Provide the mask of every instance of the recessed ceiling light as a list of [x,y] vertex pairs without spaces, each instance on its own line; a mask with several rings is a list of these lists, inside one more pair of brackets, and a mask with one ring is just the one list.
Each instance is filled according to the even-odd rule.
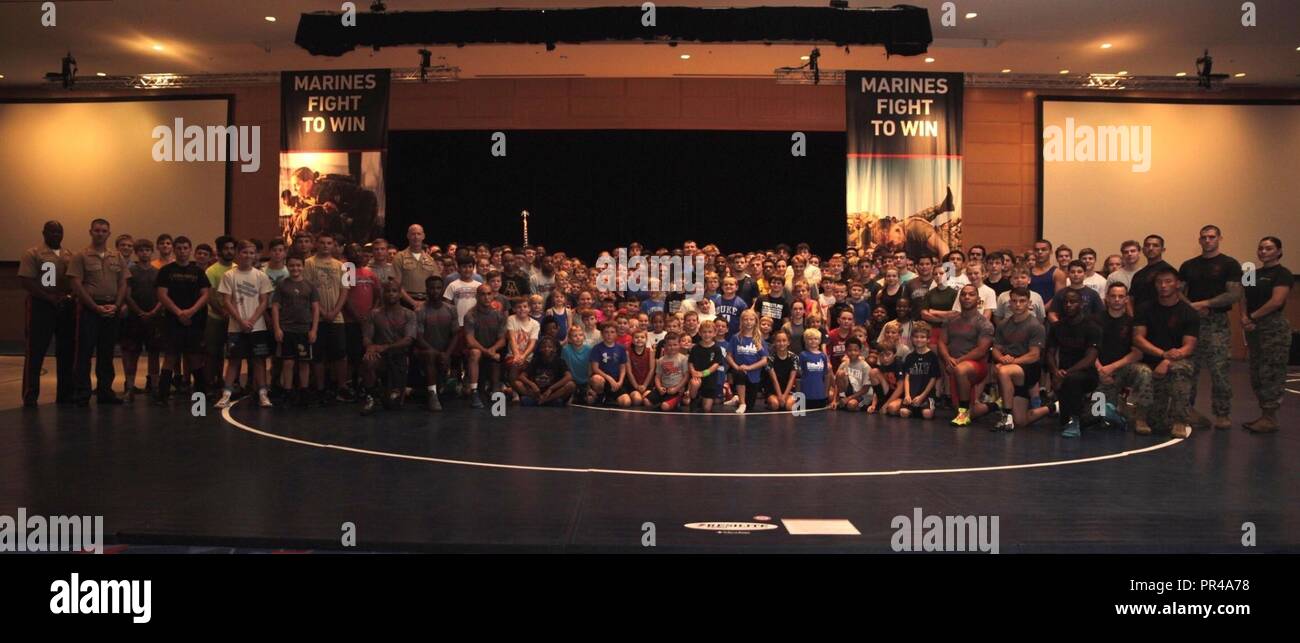
[[1246,73],[1242,72],[1240,72],[1235,74],[1234,73],[1234,77],[1240,78],[1246,76]]
[[107,74],[103,72],[96,72],[96,76],[101,77],[106,77]]
[[269,22],[276,22],[276,17],[272,16],[266,16],[264,19]]
[[6,77],[2,74],[0,74],[0,79],[4,79]]
[[1009,68],[1005,68],[1001,70],[1001,73],[1010,73],[1012,70]]
[[1185,77],[1187,74],[1187,72],[1179,72],[1174,75],[1177,77]]
[[803,55],[805,56],[801,56],[800,59],[802,61],[807,61],[811,58],[807,55]]
[[152,49],[156,51],[161,51],[165,48],[160,44],[152,44]]
[[1110,43],[1101,43],[1100,48],[1104,49],[1108,49],[1112,48],[1113,45]]
[[965,18],[968,19],[972,19],[978,16],[978,13],[974,12],[969,12],[965,14]]
[[1121,71],[1117,72],[1117,75],[1121,76],[1125,76],[1129,74],[1128,73],[1127,71]]
[[936,60],[932,57],[926,57],[924,60],[925,63],[932,63]]
[[1063,69],[1059,71],[1059,74],[1064,75],[1069,73],[1069,70],[1067,69]]
[[691,54],[681,54],[680,58],[683,60],[687,60],[691,58]]

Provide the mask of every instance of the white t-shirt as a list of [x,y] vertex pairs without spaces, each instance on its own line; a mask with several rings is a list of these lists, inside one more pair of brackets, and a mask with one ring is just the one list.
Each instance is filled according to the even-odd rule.
[[[1006,291],[997,296],[997,303],[994,315],[994,320],[1002,320],[1008,318],[1011,314],[1009,307],[1009,303],[1010,291]],[[1030,290],[1031,309],[1037,320],[1042,323],[1045,317],[1045,310],[1043,301],[1040,295],[1036,292]]]
[[458,279],[448,284],[444,291],[443,297],[454,304],[457,310],[458,322],[463,327],[465,314],[476,304],[476,296],[477,290],[481,284],[476,281],[463,281]]
[[[981,313],[988,311],[995,311],[998,307],[998,294],[990,287],[981,283],[978,287],[979,304],[978,309]],[[955,299],[951,310],[961,312],[960,297],[960,292],[959,296]],[[953,286],[956,288],[964,288],[965,285],[970,285],[969,282],[960,286]],[[1039,302],[1041,306],[1041,297],[1039,297]],[[1031,295],[1036,294],[1031,292]]]
[[1099,273],[1094,273],[1090,276],[1084,278],[1084,286],[1092,289],[1101,297],[1103,302],[1105,301],[1106,291],[1108,287],[1108,279]]
[[[245,271],[237,267],[227,271],[222,277],[217,291],[226,296],[227,301],[232,301],[243,319],[250,319],[260,304],[260,295],[268,295],[275,289],[272,280],[262,271],[253,267]],[[259,315],[254,322],[253,332],[263,331],[267,330],[265,315]],[[232,316],[228,322],[228,332],[243,332],[243,325]]]
[[515,343],[521,350],[527,347],[530,341],[534,341],[539,337],[540,325],[536,320],[529,318],[525,321],[521,322],[516,315],[510,315],[506,322],[506,331],[513,338]]
[[1131,288],[1131,281],[1137,270],[1130,271],[1122,267],[1112,272],[1106,281],[1107,285],[1114,283],[1121,283],[1128,288]]

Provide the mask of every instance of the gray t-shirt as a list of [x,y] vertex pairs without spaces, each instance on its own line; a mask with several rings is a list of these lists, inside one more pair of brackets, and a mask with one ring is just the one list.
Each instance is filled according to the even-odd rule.
[[688,360],[686,355],[679,353],[670,357],[666,356],[661,357],[656,365],[656,372],[663,386],[670,389],[681,384],[687,375],[687,366]]
[[995,333],[994,346],[1005,354],[1017,357],[1024,355],[1033,347],[1044,348],[1046,336],[1044,326],[1030,314],[1024,321],[1016,321],[1013,317],[1009,317],[998,326]]
[[964,314],[948,321],[945,326],[944,337],[947,344],[949,354],[953,359],[957,359],[974,349],[981,339],[985,337],[993,337],[994,333],[993,325],[981,314],[977,313],[970,315]]
[[434,350],[443,351],[447,350],[458,329],[455,308],[449,304],[445,304],[434,307],[426,303],[415,311],[416,315],[418,336],[431,346]]
[[319,295],[315,287],[305,280],[296,282],[289,279],[283,279],[275,290],[273,302],[279,305],[280,311],[280,325],[282,330],[287,333],[306,333],[310,331],[311,321],[311,304],[319,302]]
[[850,361],[846,358],[842,365],[846,372],[850,384],[855,392],[866,386],[869,381],[870,366],[865,359],[859,358],[856,362]]
[[403,338],[409,337],[414,338],[417,332],[415,312],[404,307],[399,306],[392,308],[380,308],[372,310],[368,318],[363,324],[363,337],[369,337],[372,344],[392,344]]

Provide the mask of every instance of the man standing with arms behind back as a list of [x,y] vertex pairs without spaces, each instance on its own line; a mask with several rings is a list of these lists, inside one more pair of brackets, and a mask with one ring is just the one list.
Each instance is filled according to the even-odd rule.
[[90,394],[90,364],[93,353],[96,363],[96,387],[97,399],[100,404],[121,404],[122,400],[113,394],[112,385],[115,375],[113,360],[114,347],[117,343],[118,318],[126,293],[126,263],[118,253],[107,248],[107,241],[110,235],[110,223],[103,219],[95,219],[90,224],[91,245],[71,258],[68,273],[72,290],[80,304],[77,309],[76,385],[74,403],[79,406],[88,406]]
[[35,407],[38,403],[42,365],[52,337],[57,341],[56,351],[57,373],[56,404],[73,404],[75,384],[74,369],[75,353],[75,303],[71,298],[67,273],[71,254],[60,246],[65,232],[60,222],[51,220],[45,223],[42,231],[43,243],[27,250],[22,256],[17,274],[24,290],[28,293],[22,394],[24,407]]

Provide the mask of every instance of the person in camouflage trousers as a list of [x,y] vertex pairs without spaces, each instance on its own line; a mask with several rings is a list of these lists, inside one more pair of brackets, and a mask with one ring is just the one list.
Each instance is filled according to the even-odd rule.
[[1211,224],[1200,228],[1198,240],[1202,250],[1201,254],[1184,262],[1178,270],[1185,299],[1200,316],[1198,340],[1192,360],[1193,368],[1188,414],[1192,424],[1208,429],[1212,422],[1195,410],[1200,371],[1208,370],[1210,375],[1212,398],[1213,426],[1217,429],[1229,429],[1233,425],[1229,417],[1232,393],[1229,377],[1230,343],[1229,317],[1235,304],[1243,296],[1243,272],[1239,260],[1220,252],[1222,233],[1218,226]]
[[[1140,434],[1150,434],[1151,430],[1147,421],[1147,415],[1152,406],[1152,370],[1140,361],[1123,366],[1108,379],[1102,378],[1097,390],[1103,394],[1105,400],[1114,402],[1124,416],[1134,422],[1135,431]],[[1121,392],[1126,388],[1129,392],[1123,406],[1117,403],[1121,398]]]
[[1153,431],[1170,431],[1176,425],[1188,423],[1188,411],[1191,407],[1187,403],[1193,383],[1194,366],[1190,358],[1170,362],[1168,370],[1163,377],[1153,372],[1151,382],[1151,404],[1147,409],[1146,415]]
[[1294,280],[1292,273],[1280,264],[1282,244],[1279,238],[1268,236],[1259,241],[1257,253],[1262,266],[1255,271],[1252,280],[1248,279],[1245,291],[1245,305],[1241,321],[1245,331],[1249,355],[1251,384],[1257,395],[1262,413],[1260,418],[1244,424],[1245,428],[1255,433],[1269,433],[1277,431],[1279,427],[1276,416],[1283,397],[1293,331],[1283,311]]
[[1210,375],[1212,403],[1212,411],[1215,418],[1214,427],[1222,429],[1230,428],[1231,424],[1227,421],[1231,406],[1232,390],[1229,378],[1230,350],[1230,332],[1228,314],[1211,312],[1201,318],[1197,347],[1192,359],[1191,384],[1189,394],[1189,417],[1193,423],[1208,429],[1210,421],[1195,411],[1197,386],[1202,371],[1207,370]]

